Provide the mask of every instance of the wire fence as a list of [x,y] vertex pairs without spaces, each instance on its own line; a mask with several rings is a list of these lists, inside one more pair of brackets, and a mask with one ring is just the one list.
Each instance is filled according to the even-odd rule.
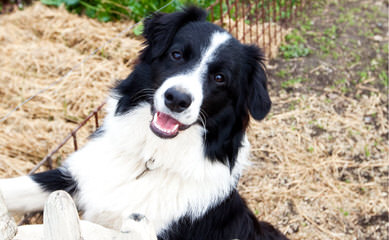
[[264,49],[268,59],[274,58],[280,45],[284,40],[285,36],[295,21],[307,8],[311,8],[312,0],[253,0],[249,1],[229,0],[219,0],[208,8],[209,12],[210,20],[227,30],[239,40],[244,43],[257,45]]
[[[276,56],[278,48],[283,41],[290,28],[305,9],[311,7],[312,0],[257,0],[247,1],[219,0],[213,4],[208,8],[209,14],[209,20],[219,25],[228,31],[243,43],[257,45],[264,49],[267,58],[272,58]],[[79,148],[77,136],[77,132],[88,123],[94,120],[94,129],[97,130],[99,126],[99,117],[103,114],[99,114],[105,104],[105,102],[100,105],[71,132],[47,155],[28,173],[33,174],[43,166],[50,169],[54,168],[53,157],[67,142],[72,141],[75,152]],[[26,214],[19,224],[26,224],[30,222],[31,218],[35,214]]]
[[[293,0],[271,0],[241,1],[219,0],[208,8],[210,20],[215,23],[223,27],[236,37],[240,41],[247,44],[255,44],[265,49],[267,57],[273,57],[274,52],[270,51],[266,51],[266,49],[273,49],[282,42],[287,30],[306,7],[310,7],[312,0],[303,0],[299,1]],[[100,105],[86,118],[60,143],[40,162],[28,173],[32,174],[37,171],[42,165],[46,165],[51,169],[53,166],[52,156],[60,150],[62,146],[72,139],[75,152],[78,148],[77,131],[85,125],[93,118],[95,122],[95,129],[99,128],[99,114],[105,103],[105,102]]]

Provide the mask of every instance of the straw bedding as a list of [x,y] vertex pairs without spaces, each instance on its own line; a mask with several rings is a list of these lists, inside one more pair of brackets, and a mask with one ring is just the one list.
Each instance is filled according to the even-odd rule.
[[[388,181],[388,164],[387,160],[388,150],[386,139],[388,128],[384,104],[380,96],[364,97],[359,101],[329,94],[320,96],[283,96],[273,99],[275,103],[272,116],[263,122],[252,125],[250,139],[253,144],[253,154],[254,166],[242,180],[241,189],[252,208],[260,215],[278,224],[295,239],[365,239],[369,236],[373,239],[385,239],[388,235],[387,221],[378,225],[370,220],[379,217],[386,218],[388,207],[387,195]],[[376,122],[370,122],[369,116],[376,115]]]
[[[387,139],[388,126],[384,101],[384,96],[374,95],[356,100],[332,93],[317,95],[296,95],[271,92],[274,105],[271,115],[261,123],[252,123],[249,136],[253,146],[252,153],[253,166],[243,178],[239,187],[254,212],[262,219],[272,222],[293,239],[352,239],[370,236],[374,239],[383,239],[387,234],[387,226],[374,220],[387,214],[388,206],[387,195],[388,169],[386,160],[388,152]],[[51,150],[92,111],[106,98],[109,88],[117,80],[130,74],[132,62],[141,48],[141,41],[127,35],[115,40],[48,91],[38,96],[10,116],[6,121],[1,123],[0,134],[0,177],[10,177],[25,174]],[[38,3],[22,11],[0,16],[0,110],[0,117],[5,116],[9,110],[36,92],[57,80],[75,65],[83,60],[94,50],[133,23],[100,23],[90,19],[70,14],[63,9],[47,8]],[[78,133],[79,144],[84,143],[94,126],[89,124]],[[73,149],[71,141],[53,159],[58,163]]]
[[[100,23],[90,19],[70,14],[64,9],[47,8],[38,3],[22,11],[18,11],[9,15],[0,16],[0,70],[0,116],[5,116],[9,110],[38,91],[58,80],[77,64],[81,62],[93,51],[133,24],[131,23]],[[11,115],[2,125],[0,132],[0,174],[5,177],[23,174],[30,169],[63,139],[73,128],[105,99],[110,86],[118,79],[126,77],[131,71],[130,66],[141,47],[141,41],[125,36],[114,40],[96,55],[92,56],[69,75],[48,91],[40,95]],[[91,125],[79,132],[80,140],[85,140],[90,133]],[[69,143],[61,152],[65,153],[72,151],[72,147]]]

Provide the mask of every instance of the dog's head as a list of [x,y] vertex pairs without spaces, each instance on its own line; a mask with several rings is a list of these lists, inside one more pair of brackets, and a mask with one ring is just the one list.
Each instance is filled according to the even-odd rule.
[[[227,121],[232,122],[231,130],[237,126],[244,131],[248,121],[250,112],[253,118],[259,120],[263,119],[270,110],[271,102],[267,92],[266,79],[263,62],[263,55],[259,48],[242,44],[221,28],[205,20],[206,14],[203,10],[191,7],[179,12],[168,14],[155,14],[144,22],[144,33],[146,47],[142,52],[139,63],[129,78],[120,83],[118,88],[122,97],[119,101],[117,113],[128,111],[129,107],[135,105],[139,100],[138,92],[144,92],[146,88],[153,92],[152,97],[145,99],[151,103],[153,119],[150,125],[152,131],[158,136],[164,138],[173,138],[186,129],[195,124],[205,124],[208,132],[208,127],[217,126]],[[142,93],[145,97],[151,95]]]

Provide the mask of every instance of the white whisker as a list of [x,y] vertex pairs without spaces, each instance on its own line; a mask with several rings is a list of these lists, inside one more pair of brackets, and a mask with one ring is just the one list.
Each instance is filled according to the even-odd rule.
[[201,108],[199,114],[199,119],[202,124],[204,131],[204,142],[206,142],[206,136],[207,132],[206,127],[206,120],[207,118],[206,117],[207,115]]

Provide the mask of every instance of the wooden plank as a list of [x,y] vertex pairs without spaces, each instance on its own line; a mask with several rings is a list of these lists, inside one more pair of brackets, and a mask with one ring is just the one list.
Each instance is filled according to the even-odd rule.
[[123,220],[123,223],[120,231],[109,229],[97,224],[87,221],[79,220],[78,214],[74,203],[71,197],[64,191],[58,191],[51,193],[44,209],[44,224],[19,226],[17,236],[12,240],[81,240],[79,239],[88,240],[157,240],[156,234],[154,228],[149,220],[141,214],[133,214]]
[[44,229],[43,231],[45,240],[81,240],[81,235],[80,224],[77,210],[75,205],[72,199],[69,194],[64,191],[57,191],[50,194],[50,195],[46,204],[44,208]]
[[8,210],[5,204],[3,197],[0,192],[0,239],[3,240],[9,240],[13,239],[16,234],[17,230],[17,226],[13,218],[8,215]]

